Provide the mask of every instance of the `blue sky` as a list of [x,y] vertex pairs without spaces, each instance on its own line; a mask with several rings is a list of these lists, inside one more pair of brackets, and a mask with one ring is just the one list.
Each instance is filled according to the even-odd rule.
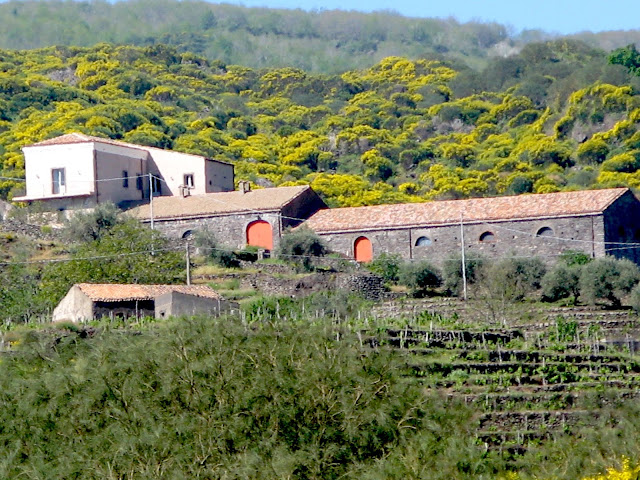
[[380,0],[357,1],[353,0],[225,0],[225,2],[249,7],[300,8],[307,10],[320,9],[336,9],[365,11],[380,10],[393,10],[405,16],[420,17],[454,17],[462,22],[473,20],[492,21],[511,26],[518,32],[524,29],[541,29],[549,32],[572,33],[583,31],[597,31],[640,29],[640,0],[538,0],[532,1],[514,0],[396,0],[392,2]]

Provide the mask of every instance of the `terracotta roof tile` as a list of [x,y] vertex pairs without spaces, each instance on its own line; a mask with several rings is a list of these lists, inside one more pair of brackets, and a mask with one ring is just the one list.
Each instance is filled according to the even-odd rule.
[[131,284],[97,284],[81,283],[75,285],[88,297],[94,301],[120,301],[143,300],[150,300],[169,292],[176,292],[205,298],[216,299],[222,298],[219,294],[208,286],[204,285],[153,285]]
[[93,143],[95,142],[123,146],[140,149],[141,146],[124,142],[120,142],[112,139],[87,135],[75,132],[73,133],[67,134],[49,139],[30,145],[28,147],[35,147],[57,145],[61,145],[83,143]]
[[[298,196],[309,190],[310,186],[293,186],[289,187],[278,187],[252,190],[246,193],[238,191],[213,193],[183,197],[179,196],[169,196],[153,197],[153,212],[155,220],[163,219],[193,217],[250,212],[264,212],[278,210],[285,206]],[[128,210],[127,213],[141,220],[146,220],[150,218],[150,206],[147,204]]]
[[[159,148],[140,145],[119,141],[107,138],[92,136],[76,132],[49,139],[29,145],[26,147],[37,147],[46,146],[65,145],[83,143],[100,143],[118,146],[151,152],[155,150],[164,150]],[[182,155],[187,155],[221,163],[229,163],[223,161],[210,159],[201,155],[175,151],[176,153],[180,153]]]
[[629,190],[625,188],[553,193],[443,201],[435,201],[424,203],[402,204],[340,208],[319,211],[306,222],[307,226],[318,233],[370,230],[419,226],[459,223],[462,213],[465,223],[501,220],[556,217],[595,214],[602,212],[613,202]]

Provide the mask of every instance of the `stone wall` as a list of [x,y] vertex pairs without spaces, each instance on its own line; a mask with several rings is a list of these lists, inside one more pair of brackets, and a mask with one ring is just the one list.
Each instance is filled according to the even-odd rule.
[[308,188],[284,206],[281,211],[236,213],[207,217],[187,219],[173,219],[165,220],[159,219],[154,221],[154,227],[170,238],[183,238],[191,232],[206,230],[212,234],[220,245],[232,249],[245,249],[247,239],[246,234],[247,226],[254,221],[261,220],[269,222],[272,228],[274,250],[278,248],[281,236],[286,228],[295,226],[318,210],[326,206],[316,193]]
[[44,232],[41,226],[28,224],[18,220],[10,218],[7,218],[0,222],[0,232],[10,232],[29,237],[38,240],[44,240],[51,241],[59,237],[59,232],[55,229],[51,229],[48,231]]
[[382,278],[368,273],[339,273],[318,272],[302,276],[274,276],[270,273],[257,273],[248,275],[239,273],[226,274],[222,277],[208,278],[208,280],[224,281],[234,279],[238,280],[240,289],[252,289],[259,290],[262,294],[270,296],[277,296],[302,297],[319,292],[339,289],[347,292],[361,295],[367,299],[378,300],[387,295]]
[[385,296],[386,290],[382,277],[373,274],[357,273],[352,274],[341,274],[337,276],[335,284],[336,289],[358,294],[369,300],[379,300]]
[[211,233],[220,245],[232,249],[241,249],[246,247],[246,228],[252,221],[263,220],[271,224],[273,231],[273,244],[275,249],[279,244],[282,229],[278,212],[270,213],[239,213],[202,218],[179,220],[154,220],[154,228],[171,238],[182,238],[190,233],[205,230]]
[[[465,254],[470,258],[474,256],[493,257],[518,256],[530,257],[536,256],[551,262],[564,251],[569,250],[583,251],[590,256],[597,257],[604,255],[604,223],[602,215],[496,222],[464,223]],[[403,258],[410,260],[427,260],[437,265],[451,256],[461,254],[461,224],[448,225],[420,228],[406,228],[331,234],[320,234],[330,249],[351,258],[354,254],[354,244],[357,238],[365,236],[372,242],[374,257],[383,253],[398,254]]]

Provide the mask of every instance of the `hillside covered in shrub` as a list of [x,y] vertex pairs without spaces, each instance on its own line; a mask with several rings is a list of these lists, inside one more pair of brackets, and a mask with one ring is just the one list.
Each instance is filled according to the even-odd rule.
[[[463,368],[479,368],[477,358],[501,346],[471,343],[468,351],[438,349],[436,358],[424,356],[433,353],[371,346],[346,328],[331,326],[323,319],[295,322],[265,310],[253,324],[243,324],[237,319],[180,319],[143,327],[137,325],[114,330],[106,320],[99,328],[67,325],[8,333],[14,352],[2,355],[0,374],[0,475],[5,478],[116,478],[371,479],[398,478],[523,480],[537,478],[574,479],[603,471],[621,455],[637,453],[638,402],[628,401],[612,410],[611,398],[596,391],[582,392],[577,401],[600,413],[586,425],[569,423],[563,431],[554,431],[550,439],[541,426],[542,442],[531,442],[530,450],[513,456],[482,444],[477,431],[480,417],[487,424],[491,414],[480,415],[490,395],[461,395],[465,382],[479,375],[464,375]],[[559,378],[552,369],[569,362],[558,352],[544,352],[550,364],[539,372],[553,384],[576,383],[577,375]],[[512,377],[505,368],[494,374],[481,374],[487,383]],[[433,388],[456,378],[456,387],[446,396]],[[543,393],[533,397],[538,414],[546,412]],[[456,358],[447,375],[443,374],[443,358]],[[585,420],[583,412],[567,408],[567,417]],[[623,468],[626,474],[638,473],[625,459]],[[554,403],[573,398],[572,394],[556,395]],[[518,354],[502,344],[504,354]],[[537,368],[529,359],[522,368]],[[600,375],[609,373],[602,365]]]
[[[633,48],[622,48],[610,55],[579,42],[562,40],[526,46],[519,55],[495,60],[484,70],[477,71],[429,58],[413,60],[389,56],[369,69],[348,71],[340,75],[316,74],[293,68],[255,69],[214,61],[167,46],[134,47],[103,44],[92,47],[55,47],[26,51],[0,51],[0,158],[4,177],[24,177],[22,146],[71,131],[205,155],[236,164],[237,179],[247,179],[259,186],[310,184],[333,206],[369,204],[619,186],[639,186],[640,134],[636,131],[640,116],[640,78],[635,73]],[[0,184],[0,193],[9,198],[22,188],[22,182],[4,179]]]

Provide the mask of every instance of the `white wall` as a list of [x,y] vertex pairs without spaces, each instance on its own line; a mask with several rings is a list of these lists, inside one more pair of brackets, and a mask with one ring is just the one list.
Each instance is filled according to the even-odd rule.
[[[83,142],[74,144],[30,146],[24,148],[26,176],[26,196],[13,199],[17,201],[45,200],[54,201],[59,208],[65,208],[64,198],[69,198],[69,206],[78,204],[77,197],[84,197],[81,203],[85,205],[108,202],[116,203],[141,200],[148,197],[149,179],[147,175],[151,173],[161,178],[161,195],[180,195],[185,173],[193,175],[194,185],[190,192],[194,195],[212,192],[229,191],[234,190],[233,165],[211,160],[201,156],[148,147],[119,145],[97,142]],[[62,167],[65,172],[65,185],[58,194],[54,194],[52,171]],[[143,189],[139,190],[136,183],[136,175],[145,175],[142,183]],[[129,174],[128,188],[124,186],[122,178],[124,170]],[[68,197],[76,197],[75,201]]]
[[53,322],[63,321],[84,322],[91,320],[93,317],[93,302],[81,291],[79,287],[74,285],[56,307],[53,312],[52,317]]
[[162,195],[180,195],[180,186],[184,185],[184,174],[193,174],[194,182],[194,188],[189,191],[193,195],[197,195],[211,192],[230,191],[234,189],[233,180],[233,166],[225,163],[209,160],[201,156],[166,150],[142,147],[149,151],[152,161],[150,167],[151,172],[161,177],[164,181],[162,185]]
[[[80,195],[91,195],[95,193],[94,188],[93,143],[81,143],[79,144],[43,146],[33,146],[24,148],[26,175],[26,196],[20,198],[41,199]],[[58,194],[52,194],[52,170],[57,168],[65,168],[66,187]]]

